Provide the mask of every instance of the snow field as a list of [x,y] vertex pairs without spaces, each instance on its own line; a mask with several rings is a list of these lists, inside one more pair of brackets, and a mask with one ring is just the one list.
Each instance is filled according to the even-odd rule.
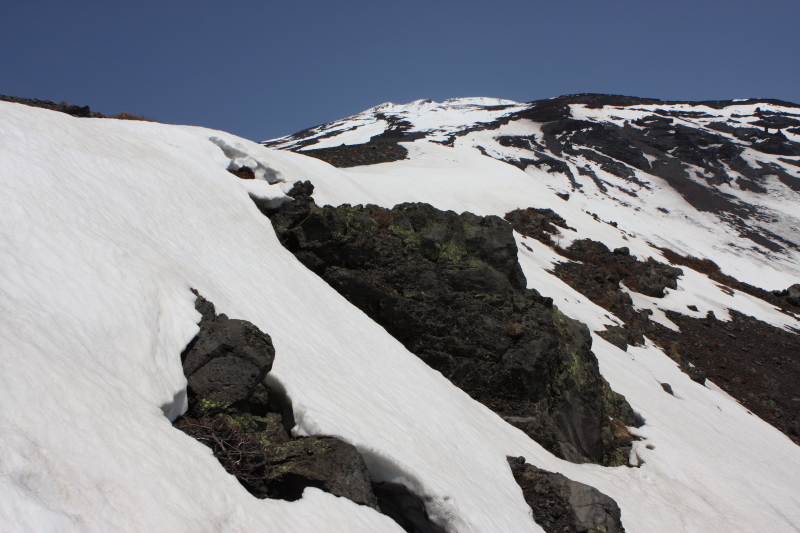
[[[270,262],[242,261],[251,239],[278,271],[297,262],[287,255],[265,253],[271,228],[225,168],[229,162],[203,131],[143,123],[73,118],[63,114],[3,103],[0,125],[0,160],[3,206],[0,212],[0,280],[0,305],[6,318],[0,324],[0,531],[382,531],[400,531],[392,520],[351,502],[312,489],[297,503],[255,500],[222,468],[207,448],[171,427],[164,414],[186,386],[178,354],[197,331],[191,286],[240,284],[240,297],[251,289],[257,272],[269,272]],[[236,238],[249,219],[249,236]],[[262,315],[275,307],[261,300]]]
[[[424,498],[433,518],[460,532],[539,531],[506,463],[505,455],[524,455],[530,463],[596,487],[618,501],[627,532],[796,531],[800,520],[800,451],[790,440],[724,395],[691,382],[668,357],[652,346],[621,350],[594,336],[594,348],[604,377],[647,419],[634,453],[645,463],[638,469],[577,465],[557,459],[433,371],[285,251],[247,193],[277,199],[295,180],[312,180],[318,204],[373,203],[389,207],[403,201],[426,201],[441,209],[500,215],[517,207],[546,206],[555,201],[551,189],[519,170],[476,153],[414,143],[410,160],[343,171],[302,155],[273,151],[220,131],[137,122],[74,118],[57,113],[0,102],[0,184],[4,206],[0,213],[0,305],[5,317],[0,326],[0,530],[20,531],[401,531],[394,522],[368,508],[309,488],[297,503],[254,499],[221,468],[208,449],[171,427],[164,413],[176,415],[185,385],[178,355],[197,330],[191,288],[197,289],[229,317],[247,319],[272,336],[277,355],[270,379],[284,387],[294,409],[297,435],[335,435],[360,448],[375,479],[404,482]],[[528,238],[533,253],[520,249],[520,260],[530,285],[553,299],[562,311],[594,328],[613,318],[544,270],[553,261]],[[556,209],[581,236],[604,241],[609,247],[628,246],[639,256],[653,255],[649,245],[591,217],[569,201]],[[231,160],[220,147],[220,140],[237,151],[233,155],[274,170],[274,185],[244,182],[225,171]],[[661,390],[661,381],[672,384],[675,398]]]

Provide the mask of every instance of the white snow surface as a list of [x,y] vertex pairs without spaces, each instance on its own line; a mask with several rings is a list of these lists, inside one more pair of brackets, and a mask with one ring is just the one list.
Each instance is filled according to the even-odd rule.
[[[256,500],[222,469],[207,448],[170,426],[186,402],[180,352],[197,331],[193,287],[230,317],[248,320],[272,336],[277,355],[270,379],[284,388],[294,408],[296,435],[333,435],[353,444],[364,454],[374,480],[402,482],[423,498],[433,519],[453,532],[540,532],[507,466],[506,455],[523,455],[532,464],[596,487],[618,501],[627,532],[797,532],[800,528],[800,448],[721,391],[695,384],[652,344],[624,352],[594,335],[594,348],[604,377],[646,420],[630,459],[641,468],[577,465],[557,459],[429,368],[284,250],[248,195],[278,200],[294,180],[312,180],[318,203],[373,203],[390,207],[400,201],[426,201],[442,209],[499,215],[537,200],[560,202],[546,184],[511,166],[466,150],[415,142],[410,160],[343,171],[303,155],[276,151],[219,131],[141,122],[75,118],[59,113],[0,102],[0,307],[4,314],[0,331],[0,531],[402,531],[394,522],[370,509],[310,488],[298,502]],[[530,286],[553,298],[563,312],[597,330],[618,320],[546,271],[559,259],[540,243],[519,237],[520,261]],[[590,236],[612,247],[629,246],[638,257],[659,256],[643,239],[596,220],[571,201],[556,209],[578,232],[562,231],[564,241]],[[738,305],[775,323],[774,309],[735,294],[729,302],[691,274],[678,283],[701,309]],[[232,164],[264,169],[257,183],[243,182],[225,170]],[[676,396],[665,394],[659,383],[670,382]]]
[[[509,100],[485,97],[449,98],[441,103],[426,99],[417,100],[407,104],[384,103],[344,119],[310,129],[311,137],[318,137],[317,142],[307,147],[309,149],[327,148],[344,144],[358,144],[368,142],[372,136],[383,133],[389,122],[381,115],[388,115],[414,125],[408,132],[425,132],[428,139],[446,140],[453,132],[478,122],[490,122],[510,112],[523,109],[526,105]],[[268,141],[273,148],[289,148],[295,146],[297,139],[290,137]]]

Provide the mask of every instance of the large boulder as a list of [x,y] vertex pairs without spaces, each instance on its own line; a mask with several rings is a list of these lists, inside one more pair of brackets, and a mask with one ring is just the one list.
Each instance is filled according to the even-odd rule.
[[174,426],[208,446],[226,470],[237,478],[247,490],[256,497],[291,500],[299,499],[306,487],[315,487],[335,495],[378,509],[377,500],[372,491],[370,476],[363,458],[355,447],[336,438],[323,436],[292,438],[286,430],[291,424],[291,410],[286,408],[286,400],[275,395],[263,381],[276,356],[270,336],[249,322],[229,318],[223,314],[217,315],[212,303],[196,293],[196,308],[202,315],[199,332],[182,353],[183,366],[188,383],[189,408],[185,416],[177,419]]
[[[374,206],[317,206],[309,195],[310,184],[297,183],[293,189],[295,200],[285,204],[270,216],[278,238],[300,261],[432,367],[476,399],[513,423],[556,455],[572,461],[617,465],[628,463],[610,426],[614,419],[622,426],[634,424],[632,412],[624,398],[613,392],[600,374],[597,361],[591,350],[591,336],[586,326],[561,314],[550,299],[529,288],[517,258],[517,247],[510,224],[499,217],[441,211],[427,204],[401,204],[390,210]],[[549,212],[535,211],[521,218],[542,226],[563,221]]]
[[525,462],[525,457],[508,457],[513,475],[523,492],[524,498],[531,508],[536,522],[548,533],[625,533],[621,520],[621,512],[617,504],[613,499],[590,486],[569,479],[561,474],[545,471]]
[[230,319],[224,314],[216,315],[212,304],[199,296],[196,305],[203,316],[198,334],[189,344],[182,354],[183,369],[188,381],[188,393],[193,404],[207,412],[214,410],[219,412],[247,403],[272,367],[275,351],[269,336],[247,321]]

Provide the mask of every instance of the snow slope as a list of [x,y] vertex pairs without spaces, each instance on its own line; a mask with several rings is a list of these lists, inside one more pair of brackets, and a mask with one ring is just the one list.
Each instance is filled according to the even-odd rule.
[[[469,98],[448,100],[440,104],[425,100],[403,105],[385,104],[341,120],[263,143],[280,149],[305,150],[366,142],[380,134],[389,136],[380,140],[414,141],[415,152],[443,158],[463,158],[465,152],[481,153],[525,169],[532,183],[524,188],[572,194],[568,202],[658,246],[717,262],[725,273],[767,290],[784,289],[800,278],[800,127],[800,108],[793,104],[771,101],[684,103],[598,95],[575,95],[525,104]],[[767,124],[781,127],[781,134],[773,127],[769,136],[761,131]],[[497,187],[493,178],[484,189]],[[443,142],[449,148],[436,150]]]
[[[595,336],[594,347],[604,376],[648,422],[635,431],[643,437],[633,451],[641,468],[578,465],[559,460],[435,373],[283,249],[248,194],[277,199],[294,180],[312,180],[319,203],[374,203],[390,206],[400,201],[427,201],[440,208],[499,214],[537,199],[552,201],[554,192],[521,170],[467,150],[454,150],[422,141],[410,160],[344,171],[299,154],[273,150],[219,131],[139,122],[75,118],[53,112],[0,102],[0,308],[5,312],[0,331],[0,531],[400,531],[394,522],[366,507],[309,488],[297,503],[253,499],[215,460],[208,449],[169,425],[185,404],[180,352],[197,331],[191,288],[196,288],[228,316],[249,320],[271,336],[277,353],[271,379],[285,388],[294,410],[297,435],[335,435],[355,445],[364,455],[374,479],[402,482],[424,498],[430,516],[452,532],[539,531],[506,463],[506,455],[524,455],[530,463],[596,487],[618,501],[627,532],[797,531],[800,525],[800,450],[784,435],[752,415],[724,393],[692,383],[669,358],[652,345],[622,351]],[[549,296],[567,314],[595,328],[615,319],[545,271],[554,260],[546,248],[528,239],[534,253],[521,246],[519,256],[530,286]],[[582,236],[629,247],[637,255],[655,255],[643,240],[598,221],[567,201],[559,211]],[[738,296],[724,302],[700,281],[686,286],[715,306],[741,305],[774,322],[787,319]],[[232,160],[254,166],[263,180],[245,183],[226,171]],[[665,394],[659,382],[670,382],[676,396]]]

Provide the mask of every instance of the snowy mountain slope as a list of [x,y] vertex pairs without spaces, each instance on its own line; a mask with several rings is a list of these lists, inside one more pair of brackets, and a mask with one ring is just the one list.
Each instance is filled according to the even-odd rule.
[[458,150],[468,148],[523,168],[540,185],[552,191],[571,194],[570,203],[652,243],[689,255],[711,259],[736,278],[771,290],[784,288],[798,280],[798,269],[800,165],[800,106],[772,100],[684,103],[599,95],[574,95],[524,104],[476,99],[451,99],[440,104],[422,100],[405,105],[385,104],[336,122],[263,143],[268,147],[303,150],[367,142],[412,141],[424,154],[433,151],[436,142]]
[[[315,196],[320,204],[375,204],[388,207],[405,202],[428,202],[440,208],[459,212],[468,211],[481,215],[502,215],[516,208],[527,206],[552,206],[577,231],[561,230],[560,243],[564,248],[578,238],[591,238],[605,243],[609,248],[628,247],[631,253],[642,258],[655,257],[667,263],[662,253],[651,246],[642,235],[616,227],[597,220],[571,199],[565,202],[544,184],[530,179],[529,174],[514,167],[483,156],[473,150],[455,150],[439,146],[414,143],[408,146],[410,156],[408,160],[349,169],[345,172],[326,174],[315,179]],[[797,319],[776,310],[774,306],[745,294],[727,295],[706,277],[702,276],[704,299],[694,316],[704,316],[709,309],[724,318],[727,308],[737,309],[774,325],[796,327]],[[669,304],[675,297],[671,292],[666,299],[658,299],[658,306],[669,308],[676,307]],[[564,260],[550,251],[547,255],[554,261]],[[755,269],[760,267],[745,264],[739,267]],[[691,313],[688,309],[680,308],[682,313]],[[745,304],[744,300],[759,303]]]
[[[248,195],[279,201],[294,180],[312,180],[319,203],[373,203],[390,206],[399,201],[427,201],[438,207],[500,215],[538,200],[570,207],[561,213],[578,232],[563,239],[588,236],[642,255],[658,255],[641,239],[594,219],[519,169],[466,150],[415,142],[410,160],[343,171],[302,155],[272,150],[221,132],[192,128],[72,117],[0,102],[0,175],[3,191],[0,306],[7,316],[1,325],[0,429],[0,523],[4,530],[292,531],[399,530],[393,522],[372,510],[309,488],[298,503],[254,499],[199,445],[169,425],[184,405],[180,352],[197,330],[191,287],[197,289],[231,317],[247,319],[272,336],[276,350],[273,379],[285,388],[294,412],[297,434],[335,434],[361,450],[375,479],[401,481],[424,498],[430,516],[451,531],[539,531],[506,462],[506,455],[524,455],[530,463],[598,488],[619,502],[626,531],[796,531],[800,522],[799,447],[721,391],[696,385],[653,343],[623,351],[594,335],[594,348],[604,376],[646,420],[634,451],[641,468],[606,468],[560,461],[425,365],[285,251]],[[556,259],[548,248],[530,241],[531,253],[520,243],[520,260],[530,286],[555,299],[564,312],[596,329],[616,319],[546,271]],[[686,288],[706,300],[708,309],[738,308],[779,326],[793,319],[738,292],[726,299],[712,283],[692,277]],[[233,161],[252,167],[262,180],[242,181],[225,171]],[[671,383],[675,396],[663,392],[661,382]]]

